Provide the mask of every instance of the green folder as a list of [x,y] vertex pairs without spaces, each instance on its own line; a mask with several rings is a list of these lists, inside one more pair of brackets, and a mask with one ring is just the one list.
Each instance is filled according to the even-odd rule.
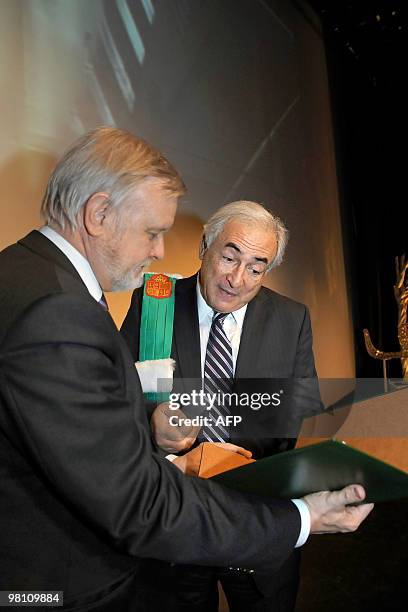
[[408,473],[403,471],[339,441],[331,440],[277,454],[217,475],[211,478],[221,484],[241,491],[282,498],[298,498],[310,493],[325,490],[338,490],[349,484],[362,484],[366,490],[366,502],[377,502],[408,498]]

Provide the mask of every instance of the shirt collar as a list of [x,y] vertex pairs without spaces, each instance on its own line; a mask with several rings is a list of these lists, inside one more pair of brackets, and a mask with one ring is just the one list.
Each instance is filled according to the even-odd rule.
[[102,290],[90,265],[86,258],[70,243],[63,237],[49,226],[43,226],[39,231],[47,238],[54,243],[56,247],[62,251],[72,264],[80,276],[92,297],[98,302],[102,298]]
[[[199,275],[197,275],[196,291],[197,297],[197,305],[199,324],[205,323],[207,317],[211,323],[214,311],[207,303],[204,299],[201,293],[200,285],[199,280]],[[247,307],[247,304],[246,304],[237,310],[232,312],[228,316],[232,318],[240,329],[242,329]]]

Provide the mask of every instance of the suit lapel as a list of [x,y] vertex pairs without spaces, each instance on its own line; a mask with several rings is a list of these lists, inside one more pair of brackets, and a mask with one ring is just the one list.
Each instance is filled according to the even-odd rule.
[[74,292],[79,292],[85,295],[89,294],[87,289],[76,269],[62,251],[51,241],[38,231],[34,230],[18,242],[18,244],[53,263],[56,267],[56,273],[61,283],[61,286],[66,290]]
[[240,343],[235,372],[235,379],[253,377],[253,367],[254,355],[263,344],[264,336],[270,314],[267,309],[263,308],[264,295],[261,288],[260,292],[248,304],[243,326]]
[[197,274],[192,277],[177,281],[176,286],[176,295],[174,325],[174,357],[176,360],[178,368],[175,375],[184,378],[201,378],[201,364],[200,341],[197,306],[196,291]]

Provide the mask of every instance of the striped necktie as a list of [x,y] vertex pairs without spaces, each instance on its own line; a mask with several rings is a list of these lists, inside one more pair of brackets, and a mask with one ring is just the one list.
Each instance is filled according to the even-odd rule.
[[[223,322],[229,313],[214,313],[207,346],[204,368],[204,393],[215,394],[231,393],[233,382],[233,369],[232,348],[223,328]],[[225,402],[215,402],[210,411],[206,411],[206,416],[211,418],[211,425],[205,425],[202,430],[201,434],[202,438],[208,441],[226,442],[229,438],[229,434],[225,424],[217,423],[217,419],[224,420],[226,416],[230,414],[229,405]]]

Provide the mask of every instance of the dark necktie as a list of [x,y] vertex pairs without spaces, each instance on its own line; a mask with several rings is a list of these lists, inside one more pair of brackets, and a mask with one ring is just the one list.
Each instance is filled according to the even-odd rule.
[[[207,346],[204,368],[204,391],[212,396],[215,394],[222,396],[223,393],[230,393],[232,389],[233,379],[233,369],[232,348],[223,328],[223,322],[229,313],[221,313],[215,312],[213,318]],[[226,416],[230,414],[230,411],[228,402],[216,401],[210,411],[206,411],[205,416],[211,418],[211,425],[205,425],[202,429],[202,438],[208,441],[226,442],[229,437],[227,426],[219,422],[217,424],[217,419],[224,421]]]
[[109,310],[107,301],[103,293],[99,301],[97,302],[105,309],[103,310],[108,311]]

